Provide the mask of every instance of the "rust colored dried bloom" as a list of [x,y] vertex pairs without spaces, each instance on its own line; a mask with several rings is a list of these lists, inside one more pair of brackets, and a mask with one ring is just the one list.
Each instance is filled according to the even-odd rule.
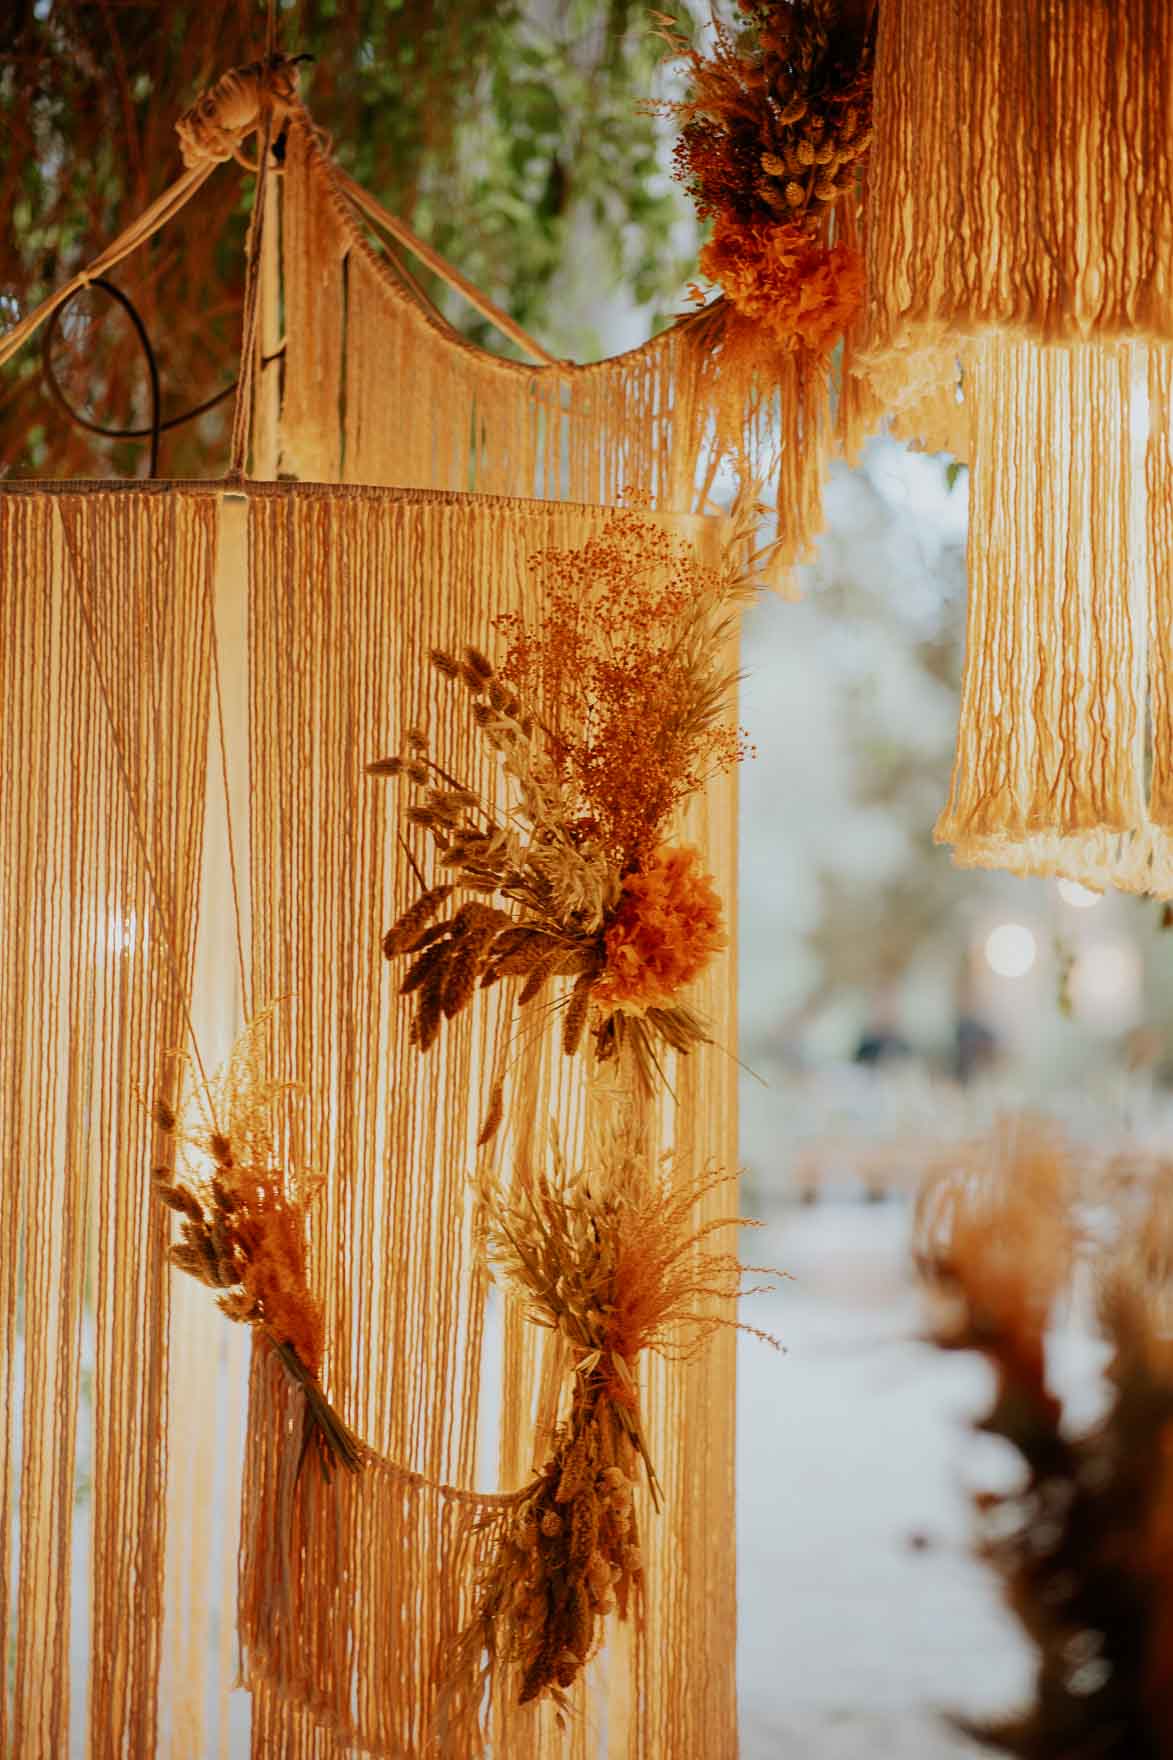
[[861,253],[844,243],[826,247],[800,224],[742,223],[724,214],[717,219],[712,238],[700,253],[701,272],[720,285],[738,313],[766,326],[781,347],[788,351],[801,347],[823,356],[834,347],[860,308],[866,283]]
[[187,1149],[186,1181],[172,1183],[168,1169],[156,1170],[155,1190],[165,1205],[183,1214],[182,1240],[170,1248],[172,1263],[219,1291],[218,1303],[229,1318],[251,1325],[276,1349],[289,1374],[302,1387],[324,1471],[336,1461],[355,1471],[361,1463],[361,1451],[323,1395],[319,1379],[325,1350],[322,1308],[309,1284],[306,1219],[312,1181],[287,1174],[278,1155],[273,1122],[274,1103],[291,1085],[270,1080],[265,1073],[264,1037],[273,1013],[270,1008],[251,1022],[214,1078],[191,1095],[184,1125],[175,1120],[170,1134]]
[[700,870],[700,854],[694,847],[659,847],[641,869],[624,877],[620,905],[605,933],[606,967],[593,992],[599,1003],[632,1010],[670,1004],[684,988],[702,973],[716,953],[726,948],[721,901],[710,876]]

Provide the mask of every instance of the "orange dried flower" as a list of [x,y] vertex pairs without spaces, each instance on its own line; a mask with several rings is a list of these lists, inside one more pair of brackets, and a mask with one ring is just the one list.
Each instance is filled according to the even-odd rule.
[[712,280],[719,283],[739,314],[767,326],[781,346],[790,352],[801,346],[821,356],[832,349],[861,306],[865,283],[864,267],[859,251],[843,243],[826,247],[801,224],[742,223],[724,213],[716,221],[712,238],[700,253],[700,268]]
[[303,1216],[281,1197],[276,1176],[260,1182],[246,1178],[240,1181],[243,1206],[233,1217],[231,1232],[239,1256],[241,1285],[253,1302],[260,1321],[275,1340],[291,1347],[306,1370],[317,1376],[322,1364],[324,1333],[322,1309],[308,1286]]
[[606,968],[593,993],[595,1000],[619,1008],[659,1007],[671,1003],[681,989],[701,974],[716,953],[727,947],[720,899],[710,876],[699,870],[700,853],[690,846],[660,847],[642,869],[623,878],[621,903],[605,935]]

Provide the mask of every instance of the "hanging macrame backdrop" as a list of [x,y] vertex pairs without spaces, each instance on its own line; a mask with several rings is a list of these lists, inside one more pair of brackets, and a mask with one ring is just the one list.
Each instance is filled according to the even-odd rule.
[[[744,477],[766,480],[777,509],[780,572],[807,558],[822,523],[822,485],[834,437],[828,372],[774,350],[756,375],[725,347],[725,308],[665,331],[642,347],[592,365],[530,365],[491,354],[469,342],[415,296],[389,254],[373,249],[356,208],[302,111],[289,128],[283,177],[281,267],[286,316],[279,468],[305,480],[512,494],[613,505],[634,492],[662,509],[704,509],[722,458]],[[870,404],[854,395],[841,412],[852,446],[875,416]]]
[[1173,11],[1161,0],[1023,5],[1020,0],[885,0],[879,16],[867,231],[869,307],[858,357],[874,388],[892,404],[918,405],[925,438],[970,459],[969,613],[961,724],[950,800],[936,830],[959,860],[1170,894],[1167,706],[1172,685],[1168,631],[1168,345],[1173,339]]
[[[479,743],[424,661],[428,645],[486,636],[494,613],[540,603],[527,559],[546,546],[574,546],[601,527],[603,511],[473,498],[251,485],[246,496],[193,488],[6,489],[0,496],[3,938],[9,952],[0,1015],[7,1186],[3,1358],[10,1424],[0,1471],[5,1512],[0,1634],[16,1663],[0,1712],[4,1752],[229,1753],[235,1640],[232,1604],[241,1336],[163,1257],[169,1221],[151,1194],[152,1128],[137,1093],[154,1094],[185,1031],[166,945],[172,931],[206,1054],[221,1054],[239,1020],[222,783],[233,803],[252,1003],[283,997],[272,1032],[275,1070],[305,1087],[283,1123],[286,1152],[325,1177],[311,1226],[314,1279],[328,1308],[327,1388],[349,1423],[389,1461],[328,1491],[311,1481],[299,1503],[291,1556],[282,1552],[290,1477],[289,1392],[266,1349],[255,1352],[244,1477],[241,1621],[256,1756],[424,1752],[444,1640],[470,1608],[456,1569],[474,1554],[477,1502],[405,1478],[509,1491],[527,1478],[554,1416],[533,1330],[513,1308],[486,1334],[486,1288],[471,1242],[469,1175],[501,1018],[495,997],[455,1022],[425,1060],[412,1047],[378,937],[409,891],[391,793],[362,769],[422,718],[456,763],[490,780]],[[734,1756],[733,1352],[722,1337],[695,1366],[653,1367],[645,1395],[652,1452],[667,1493],[662,1516],[641,1509],[647,1577],[646,1636],[620,1628],[595,1665],[566,1739],[546,1711],[497,1705],[495,1751],[517,1756]],[[735,1165],[732,960],[700,987],[718,1042],[668,1070],[678,1101],[658,1108],[656,1142],[679,1150],[683,1178],[711,1159]],[[555,1116],[572,1151],[583,1141],[586,1060],[565,1060],[550,1034],[513,1067],[497,1165],[519,1179],[543,1152],[543,1120]],[[683,830],[702,845],[733,915],[734,789],[721,785]],[[718,523],[664,518],[712,552]],[[224,715],[210,713],[216,634]],[[466,1721],[452,1753],[478,1751]]]

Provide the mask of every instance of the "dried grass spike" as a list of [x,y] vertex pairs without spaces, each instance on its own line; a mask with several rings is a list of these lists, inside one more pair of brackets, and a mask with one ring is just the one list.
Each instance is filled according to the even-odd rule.
[[387,932],[382,943],[384,955],[389,958],[406,949],[409,943],[432,919],[443,902],[450,897],[454,889],[451,884],[441,884],[429,888],[396,921]]
[[451,942],[436,940],[425,950],[409,969],[399,987],[400,995],[409,995],[418,990],[443,968],[451,955]]
[[497,1134],[503,1119],[504,1103],[504,1087],[502,1079],[496,1079],[491,1090],[489,1105],[477,1139],[477,1148],[486,1147]]
[[593,971],[586,971],[579,977],[573,988],[563,1021],[563,1051],[568,1056],[574,1056],[579,1049],[588,1017],[591,993],[595,979]]

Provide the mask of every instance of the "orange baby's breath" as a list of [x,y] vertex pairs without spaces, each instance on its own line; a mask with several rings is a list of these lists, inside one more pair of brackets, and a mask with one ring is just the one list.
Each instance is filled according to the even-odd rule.
[[605,934],[606,968],[594,990],[598,1001],[620,1008],[642,1008],[670,1003],[681,989],[700,975],[716,953],[726,948],[721,901],[710,876],[700,870],[700,855],[693,847],[658,848],[640,871],[625,876],[619,907]]
[[561,781],[580,801],[581,820],[623,871],[638,864],[677,805],[744,755],[744,741],[723,713],[733,680],[721,654],[730,584],[720,570],[699,563],[689,545],[671,536],[634,509],[614,514],[601,533],[577,550],[545,552],[535,560],[543,585],[543,615],[537,623],[506,615],[497,625],[509,644],[500,673],[525,699],[539,706],[549,754]]

